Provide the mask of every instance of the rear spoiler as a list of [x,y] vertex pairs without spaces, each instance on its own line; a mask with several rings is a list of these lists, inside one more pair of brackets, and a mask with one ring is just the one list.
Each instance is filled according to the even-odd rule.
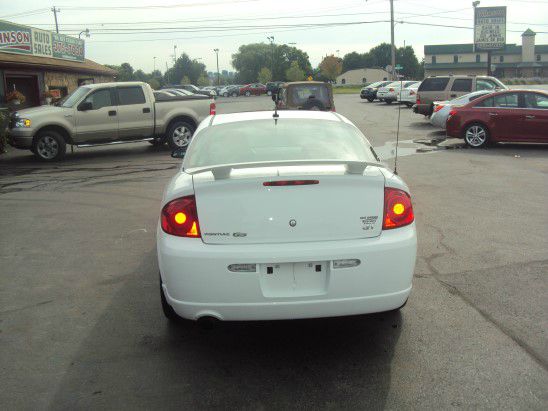
[[256,162],[238,163],[183,169],[184,172],[191,175],[211,171],[216,180],[229,178],[231,171],[236,169],[259,168],[273,167],[296,166],[334,165],[345,165],[347,174],[353,174],[362,175],[367,166],[387,167],[384,164],[375,162],[365,162],[345,160],[288,160],[286,161],[276,161]]

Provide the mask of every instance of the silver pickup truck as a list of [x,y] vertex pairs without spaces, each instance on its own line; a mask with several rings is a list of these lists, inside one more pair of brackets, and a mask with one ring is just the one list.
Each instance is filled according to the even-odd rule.
[[173,150],[188,145],[194,131],[202,120],[207,117],[214,108],[214,104],[209,97],[201,95],[180,96],[171,98],[164,96],[156,96],[148,84],[140,82],[122,82],[118,83],[104,83],[81,86],[68,96],[57,106],[43,106],[20,110],[12,115],[9,128],[10,144],[16,148],[29,149],[41,160],[52,161],[61,159],[65,155],[67,145],[74,145],[80,147],[141,141],[148,141],[154,144],[168,143]]

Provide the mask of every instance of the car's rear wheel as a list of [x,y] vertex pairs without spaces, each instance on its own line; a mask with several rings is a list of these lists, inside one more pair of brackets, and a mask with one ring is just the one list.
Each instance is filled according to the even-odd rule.
[[386,104],[392,104],[393,100],[387,99],[385,100]]
[[238,97],[239,94],[237,92],[233,92],[232,95],[232,97]]
[[271,96],[272,95],[272,91],[268,90],[267,93],[267,95]]
[[249,97],[251,94],[251,92],[250,91],[246,91],[245,94],[245,96]]
[[227,92],[223,93],[224,98],[225,97],[228,97],[229,96],[228,92]]
[[369,97],[366,99],[370,102],[373,102],[375,100],[373,99],[375,98]]
[[175,121],[170,127],[167,133],[167,141],[171,149],[174,150],[180,148],[187,147],[190,143],[195,129],[192,125],[187,122],[181,120],[179,121]]
[[39,160],[44,161],[57,161],[63,158],[66,152],[66,144],[62,135],[56,131],[50,130],[45,130],[38,133],[35,137],[32,144],[32,151]]
[[489,141],[489,132],[486,126],[482,124],[478,123],[474,123],[466,126],[464,133],[464,137],[465,143],[469,146],[473,148],[478,148],[483,147],[487,145]]

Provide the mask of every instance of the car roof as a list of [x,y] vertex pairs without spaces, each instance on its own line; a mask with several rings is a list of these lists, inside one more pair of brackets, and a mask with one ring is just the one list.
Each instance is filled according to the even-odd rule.
[[[282,110],[278,112],[279,119],[309,119],[330,121],[341,122],[349,124],[353,124],[343,116],[337,113],[325,111],[297,110]],[[274,111],[255,111],[253,112],[243,112],[224,114],[218,114],[212,117],[209,126],[217,125],[236,122],[258,120],[273,120]]]
[[100,83],[88,84],[84,86],[91,89],[93,89],[107,87],[114,87],[135,86],[141,86],[145,83],[136,81],[131,81],[129,82],[120,82],[112,83],[114,82],[106,83]]

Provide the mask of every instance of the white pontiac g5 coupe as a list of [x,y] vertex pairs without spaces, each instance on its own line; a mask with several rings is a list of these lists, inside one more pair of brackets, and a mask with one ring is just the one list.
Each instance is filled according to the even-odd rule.
[[396,310],[404,306],[411,291],[417,244],[413,210],[408,188],[401,178],[381,164],[368,140],[348,119],[336,113],[313,111],[265,111],[210,116],[199,126],[185,155],[181,170],[173,177],[165,190],[157,232],[157,247],[162,305],[165,315],[171,320],[211,318],[222,320],[271,320],[342,316]]

